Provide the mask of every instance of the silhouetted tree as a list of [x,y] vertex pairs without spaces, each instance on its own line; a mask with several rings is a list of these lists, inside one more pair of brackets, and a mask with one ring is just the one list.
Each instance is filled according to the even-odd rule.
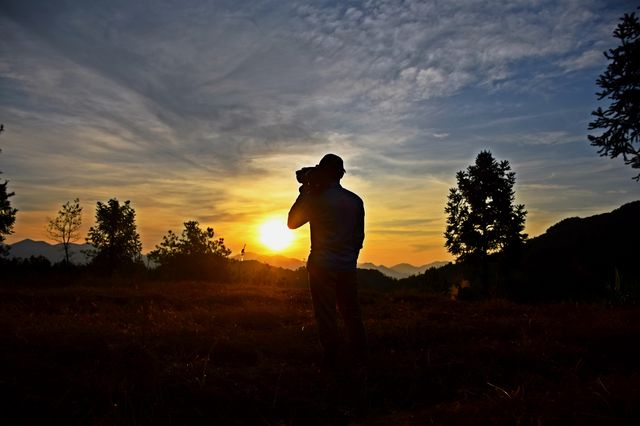
[[184,222],[184,229],[180,236],[169,230],[167,235],[163,236],[162,242],[154,250],[149,253],[149,259],[161,264],[166,263],[167,260],[178,255],[215,255],[223,257],[228,257],[231,251],[225,247],[223,238],[214,239],[214,229],[209,227],[204,230],[200,228],[198,221],[193,220]]
[[[9,198],[15,194],[14,192],[8,192],[7,188],[8,182],[6,180],[0,184],[0,255],[4,255],[6,251],[3,243],[5,240],[5,236],[13,233],[13,228],[15,221],[17,210],[11,206]],[[3,124],[0,133],[4,130]]]
[[[623,16],[613,34],[620,42],[619,46],[604,53],[605,57],[610,61],[606,71],[597,78],[597,85],[603,90],[597,93],[599,101],[606,98],[612,102],[604,112],[599,106],[592,114],[596,119],[589,124],[589,130],[603,129],[603,133],[598,136],[588,135],[591,145],[599,147],[598,152],[601,156],[608,156],[613,159],[622,154],[625,163],[635,169],[640,169],[640,143],[639,139],[640,121],[640,23],[634,12]],[[640,182],[640,173],[633,178]]]
[[142,245],[136,229],[135,218],[135,212],[128,200],[122,204],[114,198],[105,203],[97,202],[96,213],[96,225],[90,228],[86,241],[96,248],[91,254],[93,258],[92,263],[101,266],[112,268],[129,265],[133,263],[140,262]]
[[[0,246],[5,240],[5,236],[13,233],[13,228],[17,211],[18,210],[12,207],[9,198],[14,195],[14,192],[8,192],[7,187],[8,181],[0,182]],[[4,250],[0,247],[0,255]]]
[[180,236],[170,230],[163,238],[161,243],[154,250],[149,253],[149,259],[159,264],[160,275],[176,278],[187,278],[220,279],[226,275],[227,259],[231,251],[224,244],[224,238],[214,238],[214,229],[209,227],[203,231],[196,220],[184,222],[184,228]]
[[56,217],[49,220],[47,228],[48,235],[55,241],[63,244],[65,255],[65,263],[68,265],[70,261],[69,248],[70,243],[79,240],[79,231],[82,221],[82,208],[79,203],[79,199],[77,198],[72,201],[68,201],[63,204]]
[[515,173],[511,169],[508,161],[497,162],[489,151],[483,151],[478,154],[474,165],[469,166],[466,171],[459,171],[456,176],[457,180],[457,188],[451,188],[445,210],[447,217],[447,226],[444,235],[446,240],[445,245],[448,251],[462,260],[473,258],[482,260],[490,253],[520,245],[527,236],[523,234],[526,212],[523,205],[514,205],[515,194],[513,188],[515,181]]

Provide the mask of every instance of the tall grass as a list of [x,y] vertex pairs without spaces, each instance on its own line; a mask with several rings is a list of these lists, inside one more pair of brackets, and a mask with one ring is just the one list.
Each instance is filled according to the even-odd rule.
[[367,369],[355,375],[332,375],[323,369],[307,289],[260,284],[188,282],[149,282],[127,287],[16,287],[0,289],[0,408],[7,424],[30,423],[151,424],[481,424],[617,424],[639,421],[640,377],[637,373],[640,331],[637,308],[578,304],[520,305],[503,300],[479,302],[455,301],[409,288],[393,291],[362,290],[361,301],[371,349]]

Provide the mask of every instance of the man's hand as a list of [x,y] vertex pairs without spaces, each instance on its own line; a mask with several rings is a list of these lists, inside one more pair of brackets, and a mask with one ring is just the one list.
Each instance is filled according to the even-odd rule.
[[310,194],[312,191],[312,189],[310,185],[306,185],[304,184],[299,187],[299,193],[302,194]]

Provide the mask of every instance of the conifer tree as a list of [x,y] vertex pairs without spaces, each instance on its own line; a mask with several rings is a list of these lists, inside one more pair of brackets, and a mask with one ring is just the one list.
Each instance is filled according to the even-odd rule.
[[[9,182],[5,180],[4,182],[0,182],[0,255],[5,254],[5,248],[3,244],[5,240],[5,236],[13,233],[13,228],[16,217],[17,209],[13,208],[9,198],[16,194],[13,192],[9,192],[7,188]],[[0,125],[0,134],[4,129],[4,125]]]
[[515,183],[515,173],[511,169],[508,161],[497,162],[489,151],[483,151],[478,154],[474,164],[469,166],[466,170],[457,172],[457,188],[451,188],[445,210],[447,217],[447,226],[444,234],[446,249],[460,260],[475,259],[484,259],[488,254],[521,245],[527,235],[523,233],[526,213],[523,205],[514,205],[515,195],[513,187]]
[[[640,125],[640,23],[634,12],[623,16],[613,34],[620,42],[619,46],[604,53],[609,62],[607,69],[597,80],[597,84],[602,90],[596,94],[599,100],[607,99],[611,102],[605,111],[600,107],[591,113],[595,118],[589,125],[589,130],[602,130],[601,135],[588,135],[591,145],[598,147],[599,155],[614,158],[622,155],[625,164],[630,166],[634,169],[640,169],[640,141],[639,137]],[[640,173],[633,178],[640,182]]]

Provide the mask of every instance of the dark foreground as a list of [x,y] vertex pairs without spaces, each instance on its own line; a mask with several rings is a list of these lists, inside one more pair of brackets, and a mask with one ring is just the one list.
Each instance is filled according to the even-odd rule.
[[365,293],[361,297],[372,350],[367,370],[358,375],[328,374],[321,369],[307,292],[303,289],[264,288],[196,283],[176,283],[138,288],[94,288],[0,289],[0,407],[4,424],[219,424],[510,424],[533,425],[566,424],[640,424],[640,309],[571,304],[524,306],[501,301],[468,303],[409,293]]

